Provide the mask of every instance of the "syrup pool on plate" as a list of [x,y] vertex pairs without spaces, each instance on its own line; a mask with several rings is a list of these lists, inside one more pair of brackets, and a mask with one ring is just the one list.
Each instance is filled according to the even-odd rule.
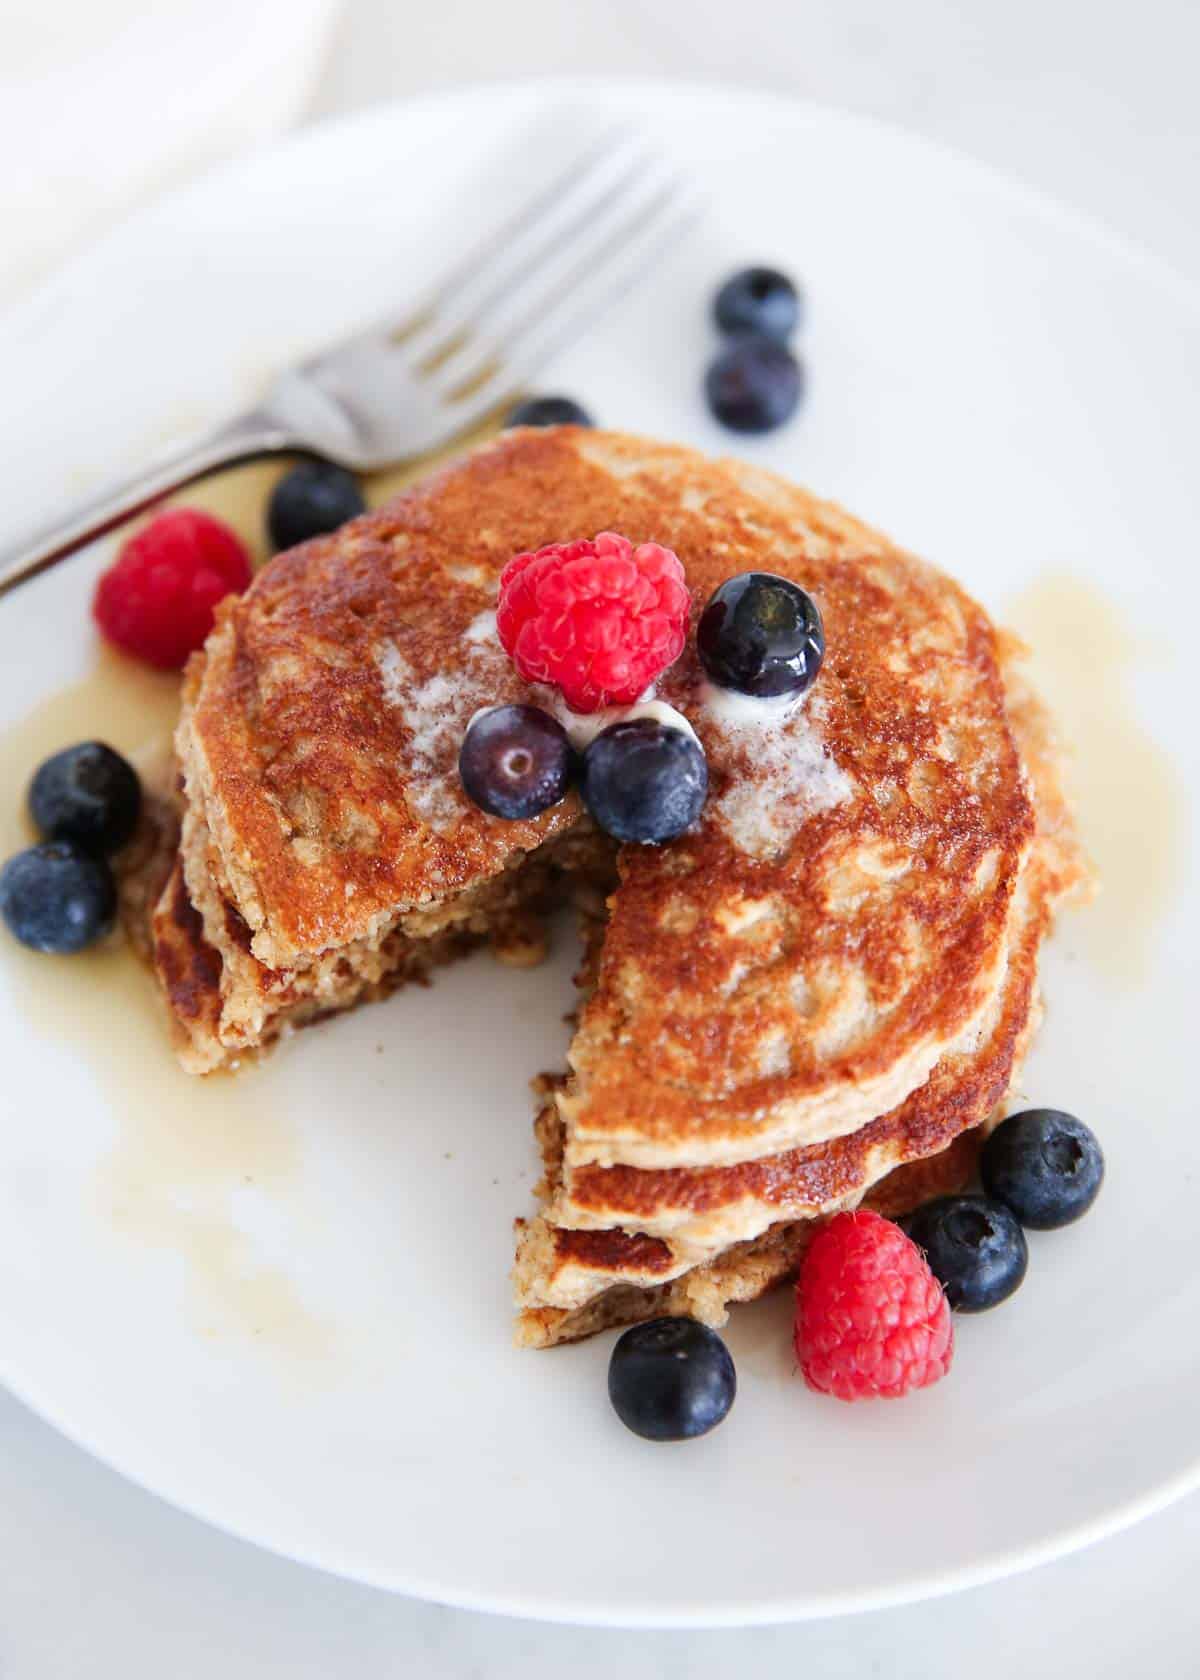
[[[76,957],[56,958],[25,950],[4,933],[0,938],[0,964],[11,980],[10,995],[35,1035],[75,1049],[113,1126],[112,1145],[95,1170],[91,1212],[129,1242],[180,1255],[185,1267],[185,1310],[196,1333],[208,1337],[237,1337],[309,1369],[333,1369],[338,1328],[311,1311],[287,1270],[254,1236],[254,1202],[272,1229],[287,1231],[301,1248],[307,1208],[301,1140],[283,1100],[271,1100],[278,1081],[269,1059],[233,1074],[198,1079],[182,1072],[171,1049],[166,1015],[150,973],[120,935]],[[179,707],[179,679],[113,653],[97,637],[94,663],[85,676],[51,695],[0,734],[0,856],[7,856],[36,839],[24,810],[25,789],[41,760],[77,740],[104,739],[149,776],[167,762]],[[268,559],[265,513],[271,489],[290,464],[283,460],[239,467],[187,488],[170,499],[176,505],[199,507],[226,521],[245,542],[256,565]],[[366,480],[367,501],[375,507],[430,469],[426,460]],[[486,426],[446,455],[480,441],[495,427]]]
[[1085,914],[1073,921],[1072,936],[1081,950],[1107,978],[1128,986],[1145,974],[1154,928],[1168,912],[1185,862],[1186,809],[1184,791],[1168,756],[1138,718],[1133,689],[1138,666],[1153,660],[1154,648],[1136,644],[1114,605],[1088,581],[1067,572],[1046,572],[1006,605],[1002,617],[1030,646],[1029,674],[1056,721],[1067,751],[1063,783],[1076,806],[1079,834],[1096,867],[1099,891]]
[[[195,1080],[181,1071],[171,1050],[165,1014],[148,971],[119,934],[92,951],[63,959],[26,950],[5,934],[0,942],[0,961],[11,981],[10,994],[33,1034],[76,1049],[113,1127],[112,1145],[99,1161],[92,1185],[92,1214],[132,1243],[179,1253],[185,1264],[185,1311],[198,1335],[250,1337],[306,1362],[327,1355],[332,1332],[307,1309],[284,1270],[261,1255],[242,1215],[248,1198],[263,1198],[294,1220],[301,1165],[299,1141],[282,1106],[264,1100],[260,1080],[270,1077],[268,1068],[250,1070],[240,1079]],[[0,784],[6,791],[0,818],[0,842],[6,856],[35,839],[24,809],[24,792],[37,765],[58,748],[79,740],[102,737],[143,769],[165,757],[178,711],[178,681],[109,652],[98,641],[94,667],[84,678],[56,692],[0,736]]]

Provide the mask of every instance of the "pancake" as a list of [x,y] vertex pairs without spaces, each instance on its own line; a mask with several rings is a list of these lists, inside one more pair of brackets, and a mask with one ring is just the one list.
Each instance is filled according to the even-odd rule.
[[218,890],[208,829],[193,810],[187,812],[167,883],[150,919],[155,966],[172,1015],[178,1053],[187,1071],[203,1074],[263,1048],[290,1030],[364,1002],[377,1000],[486,943],[505,966],[529,967],[543,960],[547,950],[546,914],[561,901],[569,877],[572,897],[600,903],[612,880],[612,848],[586,824],[541,848],[534,859],[480,882],[445,905],[411,913],[379,939],[355,942],[293,969],[271,970],[253,956],[250,931],[236,906]]
[[[1033,834],[1033,812],[1007,721],[995,633],[985,614],[955,584],[832,506],[750,467],[617,435],[566,429],[509,433],[382,510],[268,564],[245,596],[225,603],[205,653],[192,668],[177,742],[189,806],[203,835],[184,848],[184,880],[210,946],[223,955],[220,1054],[240,1053],[271,1036],[276,1010],[239,1015],[233,946],[222,905],[233,905],[247,932],[249,956],[292,987],[342,960],[438,932],[459,904],[580,823],[573,798],[529,823],[500,822],[468,804],[454,770],[461,730],[480,704],[548,696],[523,684],[496,644],[491,613],[499,570],[516,550],[608,527],[674,547],[683,562],[697,613],[718,582],[748,568],[778,571],[809,587],[823,611],[829,653],[808,702],[784,723],[743,725],[704,684],[692,641],[658,691],[692,720],[709,758],[711,797],[697,829],[666,848],[623,848],[597,975],[570,1057],[574,1077],[561,1098],[568,1174],[595,1164],[654,1169],[731,1165],[850,1134],[921,1086],[943,1055],[971,1043],[1003,983],[1009,912]],[[363,994],[356,982],[326,990],[327,1007]]]
[[[510,962],[540,959],[547,911],[570,898],[586,913],[583,998],[564,1074],[542,1085],[543,1211],[518,1227],[518,1340],[541,1347],[657,1312],[690,1312],[708,1322],[790,1274],[821,1217],[864,1201],[895,1214],[967,1181],[982,1137],[998,1116],[1038,1019],[1037,957],[1057,902],[1084,878],[1050,722],[1018,674],[1019,647],[953,581],[830,504],[754,468],[616,434],[562,428],[507,433],[381,510],[268,563],[244,596],[223,603],[205,651],[190,664],[176,744],[183,789],[181,830],[151,922],[153,955],[186,1067],[203,1073],[255,1052],[290,1030],[387,993],[484,941]],[[560,710],[555,693],[523,682],[498,644],[493,610],[500,571],[515,552],[609,528],[677,551],[693,597],[692,637],[656,693],[692,723],[709,761],[710,797],[696,826],[664,848],[619,846],[595,830],[574,795],[528,823],[494,820],[467,801],[456,771],[462,733],[479,707],[518,699]],[[815,688],[791,710],[765,709],[712,688],[698,663],[693,628],[718,584],[748,569],[783,573],[810,591],[822,611],[828,654]]]
[[514,1280],[519,1344],[543,1347],[662,1313],[684,1313],[719,1326],[732,1302],[750,1300],[793,1273],[819,1217],[862,1202],[894,1217],[967,1184],[981,1140],[998,1119],[1041,1018],[1037,973],[1040,948],[1060,904],[1087,897],[1093,883],[1060,781],[1061,749],[1047,714],[1018,668],[1021,645],[1011,636],[1004,641],[1006,694],[1037,814],[1037,838],[1018,887],[1008,932],[1005,978],[975,1045],[943,1057],[924,1084],[891,1113],[840,1139],[735,1167],[651,1172],[614,1168],[576,1172],[570,1197],[563,1190],[563,1122],[555,1099],[562,1078],[539,1081],[544,1100],[535,1128],[543,1158],[545,1212],[532,1221],[519,1221]]
[[564,1183],[560,1168],[548,1215],[556,1225],[587,1231],[616,1227],[667,1239],[678,1264],[694,1263],[781,1220],[805,1218],[856,1196],[900,1162],[934,1152],[965,1128],[981,1123],[1005,1092],[1016,1046],[1030,1010],[1036,978],[1038,905],[1031,902],[1028,869],[1014,905],[1004,981],[971,1044],[945,1053],[924,1082],[893,1111],[837,1138],[731,1165],[645,1169],[624,1166],[575,1168]]
[[[1011,637],[1005,642],[1004,678],[1009,713],[1036,807],[1037,837],[1013,900],[1005,941],[1004,981],[968,1040],[943,1055],[924,1084],[894,1111],[840,1138],[731,1165],[657,1170],[623,1166],[563,1166],[561,1137],[556,1143],[555,1189],[545,1214],[556,1225],[582,1230],[621,1228],[668,1239],[678,1259],[702,1260],[734,1240],[745,1240],[779,1220],[807,1217],[862,1192],[902,1161],[940,1150],[957,1131],[980,1124],[1002,1097],[1035,1000],[1038,953],[1056,904],[1083,889],[1089,880],[1057,773],[1060,753],[1046,712],[1019,672],[1020,645]],[[604,930],[592,924],[590,985],[600,961]],[[561,1081],[554,1100],[563,1109]]]
[[[550,1212],[519,1228],[515,1280],[521,1337],[535,1323],[539,1341],[547,1335],[546,1307],[575,1313],[602,1292],[621,1287],[650,1292],[722,1260],[726,1276],[734,1279],[726,1255],[782,1225],[811,1222],[817,1216],[858,1204],[882,1180],[908,1165],[943,1154],[962,1135],[989,1122],[1004,1100],[1037,1021],[1037,956],[1049,909],[1036,866],[1031,866],[1019,897],[1006,980],[978,1048],[950,1053],[896,1110],[839,1139],[732,1167],[646,1172],[621,1168],[591,1169],[596,1183],[586,1222],[564,1224],[561,1191],[563,1124],[553,1100],[541,1109],[537,1129],[543,1155]],[[580,1210],[578,1183],[571,1214]]]
[[249,952],[245,930],[233,905],[224,905],[228,936],[216,947],[207,936],[205,921],[190,897],[181,854],[177,854],[150,920],[150,943],[153,963],[169,1009],[176,1050],[186,1071],[203,1074],[225,1065],[237,1065],[241,1046],[256,1052],[286,1033],[364,1002],[380,1000],[411,981],[425,981],[434,968],[472,950],[478,939],[467,924],[453,923],[426,937],[411,939],[397,929],[375,949],[345,953],[336,960],[295,973],[266,970]]
[[[557,1262],[584,1270],[591,1263],[607,1277],[603,1287],[589,1292],[575,1309],[529,1306],[519,1314],[515,1340],[522,1347],[547,1348],[658,1316],[687,1316],[717,1328],[727,1323],[729,1306],[752,1301],[792,1279],[820,1221],[810,1219],[777,1224],[755,1239],[734,1244],[716,1258],[670,1279],[655,1278],[647,1254],[635,1258],[634,1239],[629,1239],[629,1275],[619,1276],[614,1246],[599,1248],[588,1233],[554,1232],[541,1221],[521,1230],[522,1248],[529,1261],[545,1271],[555,1264],[555,1241],[563,1245]],[[862,1203],[890,1218],[899,1219],[933,1198],[966,1190],[973,1178],[984,1131],[963,1132],[939,1154],[897,1167],[867,1194]],[[639,1266],[647,1275],[642,1282],[633,1281]],[[652,1239],[639,1239],[647,1248]]]

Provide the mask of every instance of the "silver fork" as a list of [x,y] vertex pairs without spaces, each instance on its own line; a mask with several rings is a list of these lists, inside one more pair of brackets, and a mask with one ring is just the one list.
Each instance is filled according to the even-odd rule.
[[0,597],[172,492],[222,467],[278,453],[313,453],[355,470],[374,470],[425,454],[453,440],[517,394],[541,365],[628,287],[651,259],[690,220],[694,207],[680,180],[640,147],[608,137],[581,160],[577,160],[413,306],[304,361],[278,378],[260,405],[152,459],[141,472],[117,482],[0,552]]

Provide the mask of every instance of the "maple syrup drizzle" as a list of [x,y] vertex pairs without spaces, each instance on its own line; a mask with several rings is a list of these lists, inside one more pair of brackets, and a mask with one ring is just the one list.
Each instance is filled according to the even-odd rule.
[[1075,805],[1080,836],[1097,869],[1099,891],[1073,925],[1072,936],[1081,952],[1110,980],[1133,985],[1145,975],[1155,925],[1169,910],[1185,857],[1187,814],[1183,785],[1168,756],[1139,718],[1132,689],[1137,669],[1154,651],[1131,642],[1126,622],[1098,589],[1072,573],[1054,571],[1043,574],[1009,603],[1001,617],[1030,645],[1029,675],[1048,706],[1068,751],[1063,781]]

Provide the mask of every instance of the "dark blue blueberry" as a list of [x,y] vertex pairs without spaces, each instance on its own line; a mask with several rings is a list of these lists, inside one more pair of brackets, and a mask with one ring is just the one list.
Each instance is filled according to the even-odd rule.
[[1055,1229],[1075,1221],[1089,1209],[1101,1189],[1105,1168],[1103,1152],[1093,1130],[1072,1115],[1051,1109],[1032,1109],[1009,1117],[997,1127],[984,1146],[979,1167],[986,1192],[1008,1206],[1023,1225],[1038,1230]]
[[924,1250],[931,1269],[943,1286],[950,1305],[960,1312],[979,1312],[995,1306],[1013,1294],[1025,1277],[1028,1257],[1023,1229],[1006,1206],[983,1196],[956,1196],[940,1198],[923,1205],[904,1224],[913,1241]]
[[694,736],[650,718],[638,718],[616,723],[599,734],[588,746],[583,759],[582,795],[587,808],[599,827],[620,841],[658,845],[679,836],[696,822],[704,805],[708,785],[707,764],[703,750]]
[[705,391],[712,414],[723,426],[741,433],[763,433],[776,429],[792,417],[800,403],[803,387],[802,367],[785,345],[759,334],[736,339],[713,359],[705,378]]
[[288,472],[273,488],[268,507],[268,528],[272,546],[277,551],[289,549],[314,537],[331,532],[365,511],[366,501],[356,477],[346,469],[322,460],[303,461]]
[[720,586],[709,599],[698,625],[697,646],[704,669],[714,684],[758,697],[802,694],[812,685],[820,669],[825,649],[823,626],[817,606],[804,589],[789,580],[770,573],[752,572],[737,575]]
[[460,749],[459,768],[464,789],[476,805],[493,815],[512,820],[530,818],[562,800],[570,784],[573,756],[566,733],[558,721],[534,705],[510,704],[488,709],[469,724]]
[[16,938],[31,949],[54,954],[73,954],[96,942],[111,930],[116,914],[116,889],[108,864],[66,841],[50,841],[20,852],[8,860],[0,871],[0,915]]
[[635,1326],[622,1333],[612,1352],[608,1377],[609,1396],[616,1413],[629,1429],[643,1438],[658,1441],[678,1441],[703,1435],[725,1419],[736,1397],[736,1372],[731,1355],[717,1332],[690,1319],[666,1317]]
[[781,341],[787,340],[798,325],[800,314],[800,299],[793,282],[781,272],[764,266],[754,266],[735,273],[720,287],[714,299],[713,312],[717,328],[728,334],[755,333]]
[[504,422],[505,427],[527,426],[534,427],[544,427],[561,425],[594,426],[594,421],[586,410],[572,399],[561,396],[550,395],[527,398],[517,403],[508,413]]
[[141,787],[136,773],[126,760],[103,743],[92,741],[66,748],[46,760],[35,773],[28,794],[29,811],[36,826],[45,838],[69,840],[96,853],[110,853],[122,847],[134,833],[141,806]]

